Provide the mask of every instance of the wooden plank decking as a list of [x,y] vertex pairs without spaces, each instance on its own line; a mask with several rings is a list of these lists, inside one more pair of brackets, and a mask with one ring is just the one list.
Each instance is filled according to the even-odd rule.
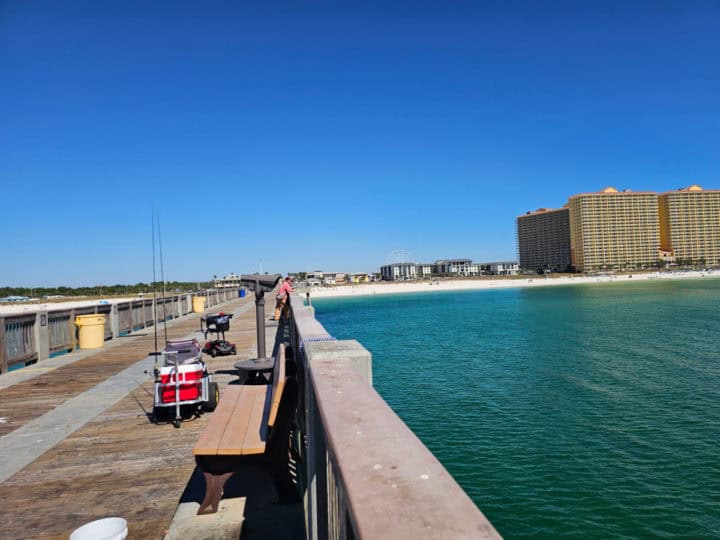
[[[148,375],[137,388],[0,485],[0,537],[4,540],[20,538],[61,539],[79,526],[91,520],[114,515],[126,518],[129,523],[129,538],[163,538],[195,466],[191,450],[207,421],[207,416],[184,422],[181,429],[175,429],[169,424],[153,425],[148,418],[152,408],[152,376]],[[148,329],[145,336],[47,373],[5,389],[0,406],[0,415],[11,419],[8,425],[0,425],[0,436],[9,433],[136,362],[153,348],[152,329]],[[255,340],[254,309],[249,309],[233,319],[227,338],[237,344],[239,356],[250,357]],[[232,367],[238,356],[226,356],[208,360],[209,367],[222,388],[235,377]],[[183,337],[199,327],[198,317],[191,317],[168,327],[169,338]],[[228,312],[251,300],[247,298],[222,307]]]
[[[106,349],[101,349],[98,353],[4,389],[0,403],[0,417],[5,418],[6,422],[0,425],[0,436],[7,434],[51,410],[68,399],[85,391],[121,371],[145,356],[154,348],[154,331],[151,327],[118,339],[126,342]],[[175,321],[168,328],[169,338],[184,336],[200,328],[199,315],[194,315]],[[158,329],[158,340],[162,345],[163,329],[161,324]],[[27,370],[35,369],[31,365]],[[198,332],[198,337],[203,338]]]

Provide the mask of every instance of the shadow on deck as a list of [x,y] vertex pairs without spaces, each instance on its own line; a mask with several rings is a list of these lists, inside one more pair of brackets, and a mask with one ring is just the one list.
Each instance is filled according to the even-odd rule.
[[214,514],[198,516],[196,514],[204,493],[204,477],[196,468],[181,499],[171,526],[165,540],[177,540],[191,538],[199,540],[232,539],[253,540],[257,539],[300,540],[305,538],[303,503],[287,504],[278,503],[272,479],[262,468],[251,464],[246,464],[227,481],[218,512]]

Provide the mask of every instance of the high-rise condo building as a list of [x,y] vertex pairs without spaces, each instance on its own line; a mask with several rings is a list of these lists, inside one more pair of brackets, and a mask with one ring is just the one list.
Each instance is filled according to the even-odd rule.
[[680,190],[659,194],[660,228],[660,243],[663,250],[672,251],[677,263],[712,265],[720,265],[720,190],[703,190],[700,186],[694,185]]
[[660,244],[658,205],[658,194],[651,192],[639,192],[625,191],[619,192],[614,188],[610,187],[596,193],[583,193],[570,197],[568,204],[569,209],[571,240],[571,257],[576,271],[583,272],[587,271],[631,269],[653,267],[658,260]]
[[570,233],[569,211],[567,207],[559,209],[549,209],[541,208],[534,212],[530,212],[516,218],[520,267],[527,270],[538,271],[548,270],[555,272],[567,272],[571,266]]

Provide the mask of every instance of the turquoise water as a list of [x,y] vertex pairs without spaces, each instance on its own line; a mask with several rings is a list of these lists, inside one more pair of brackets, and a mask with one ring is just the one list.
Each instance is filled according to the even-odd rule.
[[356,338],[373,353],[375,387],[388,403],[436,455],[496,527],[506,538],[720,538],[720,280],[689,280],[464,292],[396,295],[313,301],[318,319],[338,339]]

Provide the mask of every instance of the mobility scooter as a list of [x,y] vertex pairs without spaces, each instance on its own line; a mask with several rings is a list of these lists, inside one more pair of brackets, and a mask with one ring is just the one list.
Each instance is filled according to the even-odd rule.
[[216,339],[207,342],[203,348],[203,352],[213,357],[227,355],[232,355],[236,354],[236,345],[225,340],[225,331],[229,330],[230,320],[234,315],[221,312],[218,314],[204,316],[201,320],[201,330],[207,340],[207,333],[215,333]]

